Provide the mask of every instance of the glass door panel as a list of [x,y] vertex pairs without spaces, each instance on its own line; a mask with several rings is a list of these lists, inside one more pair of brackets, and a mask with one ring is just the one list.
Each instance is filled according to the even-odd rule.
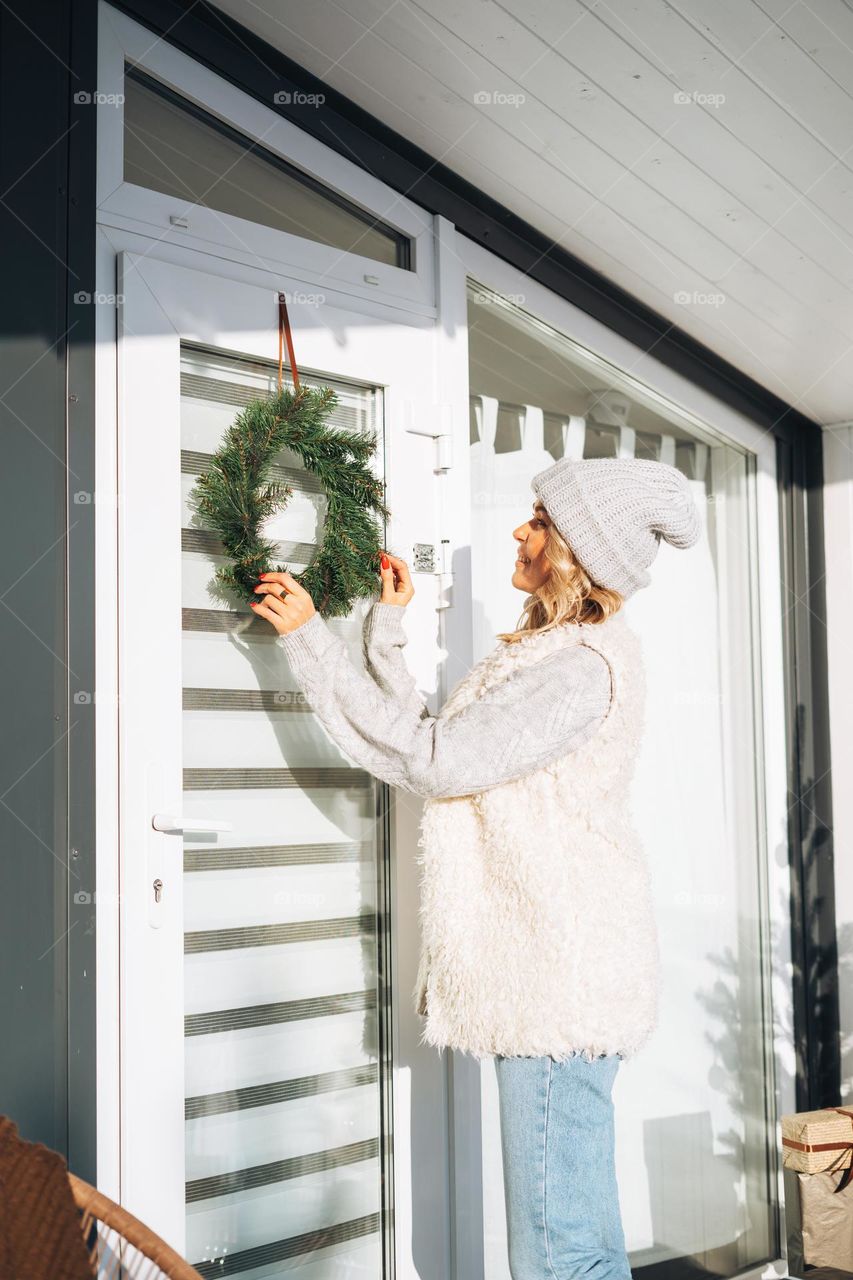
[[[494,645],[496,632],[515,626],[524,598],[510,583],[514,550],[511,530],[531,514],[533,474],[561,457],[652,457],[679,467],[691,482],[703,523],[702,541],[687,554],[662,543],[651,570],[653,587],[628,599],[625,613],[642,642],[647,683],[646,725],[631,800],[651,867],[661,945],[663,986],[660,1025],[643,1052],[620,1069],[615,1085],[618,1172],[626,1237],[633,1273],[679,1274],[689,1266],[726,1278],[778,1255],[771,1015],[768,1000],[768,917],[760,709],[754,491],[755,457],[519,309],[474,283],[469,290],[470,434],[475,661]],[[492,1062],[482,1066],[486,1275],[492,1280],[508,1280],[497,1093]]]
[[[376,782],[348,763],[321,730],[302,694],[286,682],[287,668],[271,625],[219,594],[212,577],[223,550],[215,535],[202,526],[191,502],[194,485],[239,409],[252,398],[276,390],[273,367],[183,343],[180,366],[183,747],[183,813],[191,818],[214,816],[230,826],[226,833],[184,836],[184,986],[187,1257],[204,1277],[376,1277],[382,1274],[383,1111],[382,1107],[384,978],[377,959],[386,922],[380,909],[385,857]],[[293,486],[293,497],[266,532],[278,542],[280,560],[297,574],[313,559],[325,516],[326,497],[295,455],[281,453],[276,475]],[[380,428],[381,395],[371,387],[305,376],[305,383],[333,382],[340,398],[334,424],[354,432]],[[356,643],[364,608],[332,627]]]
[[[224,548],[200,520],[194,500],[197,482],[241,407],[278,389],[278,296],[286,292],[301,382],[335,389],[334,427],[377,437],[373,465],[391,514],[382,541],[402,554],[419,542],[439,543],[431,443],[409,428],[412,407],[432,404],[437,332],[433,319],[385,301],[337,294],[302,261],[298,280],[263,269],[260,253],[249,268],[204,253],[116,235],[117,347],[114,396],[104,395],[99,412],[107,421],[115,409],[116,579],[105,582],[116,609],[118,872],[115,1033],[117,1106],[104,1103],[98,1122],[120,1130],[118,1197],[206,1276],[378,1279],[417,1270],[430,1280],[444,1276],[450,1236],[445,1063],[418,1042],[419,1025],[410,996],[417,972],[417,868],[394,851],[411,845],[417,815],[336,748],[299,688],[272,626],[214,580]],[[281,563],[299,574],[315,557],[327,514],[324,490],[294,454],[282,449],[272,473],[293,489],[287,503],[264,527]],[[408,662],[421,687],[429,688],[440,663],[437,574],[420,574]],[[373,598],[325,624],[361,668],[363,620]],[[165,831],[155,815],[176,815]],[[412,1259],[423,1235],[428,1252]]]

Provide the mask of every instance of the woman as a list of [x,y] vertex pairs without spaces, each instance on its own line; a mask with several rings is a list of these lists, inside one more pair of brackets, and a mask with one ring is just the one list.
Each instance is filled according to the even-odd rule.
[[562,460],[533,477],[533,516],[513,531],[518,553],[511,582],[528,595],[516,630],[499,635],[497,646],[455,687],[438,716],[431,716],[405,665],[402,614],[414,593],[405,561],[383,554],[380,597],[364,621],[365,672],[358,671],[318,614],[307,592],[287,573],[262,574],[256,612],[271,622],[317,717],[346,755],[375,776],[425,798],[420,838],[422,951],[415,997],[426,1043],[495,1058],[499,1094],[510,1264],[513,1280],[565,1280],[576,1275],[630,1279],[615,1175],[612,1085],[620,1060],[636,1054],[655,1028],[658,1008],[659,958],[648,865],[629,813],[629,787],[641,734],[645,691],[639,643],[620,612],[623,601],[650,581],[648,570],[662,537],[679,548],[699,539],[699,517],[684,475],[669,464],[637,459]]

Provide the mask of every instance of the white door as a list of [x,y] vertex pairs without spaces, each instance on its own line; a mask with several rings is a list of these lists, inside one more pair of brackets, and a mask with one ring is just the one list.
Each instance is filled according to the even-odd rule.
[[[677,465],[689,481],[703,526],[697,546],[685,552],[662,543],[647,588],[626,602],[627,620],[640,639],[647,686],[646,712],[631,800],[652,875],[662,959],[661,1017],[646,1049],[621,1068],[614,1085],[616,1160],[627,1249],[634,1271],[662,1265],[675,1275],[699,1267],[720,1277],[784,1270],[777,1116],[795,1108],[789,910],[791,895],[785,836],[788,811],[775,442],[769,434],[673,375],[510,267],[459,238],[471,274],[468,326],[471,393],[472,577],[475,661],[516,612],[507,568],[510,531],[529,509],[528,478],[555,458],[648,457]],[[509,1280],[496,1076],[491,1062],[482,1063],[485,1273],[489,1280]],[[524,290],[524,308],[510,301]]]
[[[266,288],[126,251],[119,255],[120,314],[118,387],[121,974],[122,1202],[180,1250],[206,1276],[380,1277],[391,1273],[392,1230],[446,1202],[420,1157],[415,1178],[408,1130],[409,1062],[394,1104],[400,1024],[411,1047],[414,871],[393,864],[395,834],[415,816],[412,805],[392,814],[385,788],[349,762],[326,736],[297,691],[272,626],[214,587],[218,543],[191,508],[190,493],[240,406],[277,386],[277,290],[298,288],[277,275]],[[385,545],[409,559],[414,541],[431,540],[434,516],[430,443],[410,427],[433,398],[432,323],[308,291],[303,282],[290,310],[297,364],[304,382],[331,382],[340,396],[335,422],[354,431],[377,430],[376,472],[385,475],[392,518]],[[322,532],[325,497],[293,454],[278,459],[295,493],[269,535],[280,542],[281,559],[297,574],[311,560]],[[436,671],[436,577],[422,574],[411,614],[410,662],[428,692]],[[363,601],[348,619],[331,622],[358,663]],[[177,818],[174,832],[154,829],[154,813]],[[401,943],[395,930],[397,902],[408,919]],[[444,1134],[445,1118],[437,1102],[431,1129]],[[421,1184],[429,1204],[416,1203]]]

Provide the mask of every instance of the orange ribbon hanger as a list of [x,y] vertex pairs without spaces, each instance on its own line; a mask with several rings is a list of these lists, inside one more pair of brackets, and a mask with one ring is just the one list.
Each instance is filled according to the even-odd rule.
[[286,341],[290,367],[296,392],[300,390],[300,382],[294,354],[292,336],[284,291],[278,294],[279,359],[278,378],[278,388],[281,392],[283,371],[283,348]]

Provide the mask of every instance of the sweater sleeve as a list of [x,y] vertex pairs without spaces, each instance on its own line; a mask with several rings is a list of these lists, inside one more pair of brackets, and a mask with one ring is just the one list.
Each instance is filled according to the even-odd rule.
[[378,686],[387,696],[395,698],[400,708],[419,719],[429,714],[427,706],[405,661],[403,650],[407,640],[402,621],[404,610],[402,606],[376,600],[366,615],[362,635],[362,652],[366,670]]
[[603,656],[585,645],[568,646],[522,669],[487,695],[448,717],[413,712],[411,703],[403,705],[370,675],[357,669],[350,661],[343,641],[334,635],[317,613],[293,631],[277,637],[277,644],[284,649],[295,677],[308,697],[311,708],[330,737],[349,758],[376,777],[423,797],[436,798],[476,793],[529,774],[586,742],[597,730],[609,710],[611,693],[610,668]]

